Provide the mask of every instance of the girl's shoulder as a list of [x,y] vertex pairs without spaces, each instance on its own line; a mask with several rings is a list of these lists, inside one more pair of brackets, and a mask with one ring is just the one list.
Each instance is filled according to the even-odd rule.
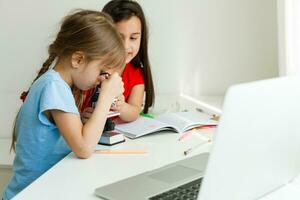
[[72,95],[71,89],[69,85],[60,77],[59,73],[53,70],[49,70],[41,76],[34,82],[30,88],[28,95],[28,97],[34,98],[44,96],[49,96],[50,99],[54,98],[54,95],[65,96]]
[[52,69],[50,69],[37,79],[32,86],[33,87],[46,87],[44,86],[48,85],[52,83],[55,83],[61,86],[65,87],[69,89],[71,87],[60,77],[59,73]]
[[57,72],[52,69],[51,69],[47,71],[36,80],[33,85],[36,84],[41,84],[46,83],[50,81],[60,81],[60,79],[61,79],[59,74],[57,73],[59,72]]

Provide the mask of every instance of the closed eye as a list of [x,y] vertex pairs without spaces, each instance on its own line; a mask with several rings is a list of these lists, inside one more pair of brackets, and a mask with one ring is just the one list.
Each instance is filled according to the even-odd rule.
[[139,39],[136,37],[131,37],[130,40],[134,40],[132,41]]

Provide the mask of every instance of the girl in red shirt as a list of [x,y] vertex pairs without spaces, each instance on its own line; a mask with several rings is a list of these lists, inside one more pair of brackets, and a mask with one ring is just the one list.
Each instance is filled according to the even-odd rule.
[[[136,1],[128,0],[112,0],[105,5],[102,11],[110,15],[114,21],[117,29],[123,38],[126,51],[126,66],[117,72],[121,75],[124,83],[124,91],[123,95],[118,97],[115,105],[110,108],[120,112],[119,118],[123,121],[129,122],[137,119],[143,107],[143,112],[147,113],[149,109],[154,103],[154,89],[150,66],[148,55],[148,32],[145,17],[142,8]],[[93,111],[91,97],[96,90],[95,88],[84,92],[84,97],[82,105],[80,107],[83,121],[86,121],[91,115]],[[144,92],[145,94],[145,102],[144,99]]]

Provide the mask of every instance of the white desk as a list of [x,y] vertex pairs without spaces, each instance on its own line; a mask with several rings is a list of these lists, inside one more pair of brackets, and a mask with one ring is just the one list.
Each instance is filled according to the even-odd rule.
[[[94,195],[94,189],[98,187],[112,183],[144,172],[149,171],[185,158],[191,156],[205,152],[210,152],[211,143],[205,144],[187,156],[183,156],[183,151],[202,141],[197,138],[196,134],[185,140],[178,142],[179,135],[175,133],[165,133],[153,134],[134,140],[127,139],[126,142],[113,147],[101,146],[96,147],[99,149],[105,149],[109,148],[118,149],[145,150],[149,153],[138,155],[115,155],[93,154],[91,158],[84,160],[76,158],[73,153],[70,154],[17,195],[14,199],[17,200],[29,199],[33,200],[46,199],[53,199],[60,200],[71,199],[98,200],[99,198]],[[283,187],[273,192],[260,200],[296,200],[300,199],[300,174],[294,182]],[[206,129],[200,133],[206,136],[212,136],[214,129]]]
[[[33,199],[31,200],[40,199],[71,199],[98,200],[99,198],[94,195],[94,189],[98,187],[112,183],[144,172],[149,171],[185,158],[183,151],[196,144],[202,142],[194,136],[189,139],[177,142],[179,135],[175,133],[166,133],[153,134],[134,140],[127,139],[127,142],[112,147],[102,146],[98,145],[97,149],[118,148],[116,149],[146,150],[149,154],[135,155],[106,155],[94,154],[91,158],[84,160],[76,158],[73,153],[70,154],[17,195],[14,199]],[[260,200],[296,200],[300,199],[300,175],[296,182],[285,186],[263,198]],[[162,109],[156,113],[165,112],[165,107],[172,111],[178,111],[188,109],[202,104],[195,102],[195,105],[187,106],[182,99],[172,98],[162,98],[166,100],[159,105]],[[206,144],[189,155],[190,156],[205,152],[209,152],[211,144]],[[13,155],[5,158],[2,163],[11,164]],[[202,134],[208,135],[212,136],[213,130],[203,130]],[[210,99],[217,99],[215,108],[219,108],[222,101],[217,98],[207,98]],[[6,145],[10,142],[2,141]],[[0,147],[4,147],[1,142]]]
[[[73,199],[95,200],[99,199],[94,194],[94,189],[101,186],[132,176],[169,164],[187,157],[182,154],[184,150],[203,141],[196,136],[198,133],[185,140],[178,141],[179,134],[166,132],[164,133],[152,134],[138,139],[132,140],[127,139],[125,143],[119,144],[110,148],[125,149],[132,149],[145,150],[149,153],[140,155],[107,155],[93,154],[91,158],[84,160],[76,158],[73,153],[70,154],[53,167],[34,182],[17,195],[15,199],[18,200],[29,199],[33,200],[38,199],[64,199]],[[207,143],[202,146],[187,156],[191,156],[203,152],[209,152],[211,144]],[[200,132],[206,136],[211,136],[215,129],[207,129]],[[109,148],[109,147],[99,145],[98,149]]]

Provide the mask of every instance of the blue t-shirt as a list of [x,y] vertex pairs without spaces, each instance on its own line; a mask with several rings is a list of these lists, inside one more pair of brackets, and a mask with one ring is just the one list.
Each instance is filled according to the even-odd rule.
[[21,109],[17,118],[16,125],[17,142],[16,145],[16,154],[13,165],[13,175],[5,189],[3,196],[4,200],[10,199],[26,187],[45,172],[72,151],[64,140],[57,127],[53,122],[49,121],[44,113],[45,111],[54,109],[63,111],[68,113],[72,113],[79,115],[70,86],[63,80],[57,72],[53,70],[49,70],[44,74],[31,86],[30,91]]

